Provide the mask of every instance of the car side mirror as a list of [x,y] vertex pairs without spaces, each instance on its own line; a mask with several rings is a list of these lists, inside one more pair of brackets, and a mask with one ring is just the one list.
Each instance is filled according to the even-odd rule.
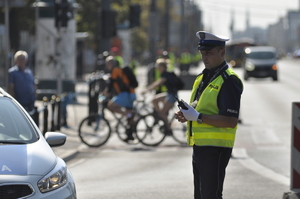
[[65,134],[57,132],[46,132],[45,137],[45,138],[47,142],[50,146],[51,147],[56,147],[64,145],[66,141],[67,137]]

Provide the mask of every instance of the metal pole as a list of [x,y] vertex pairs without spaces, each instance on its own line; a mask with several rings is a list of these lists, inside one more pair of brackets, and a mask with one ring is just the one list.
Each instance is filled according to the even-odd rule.
[[149,23],[150,21],[149,32],[149,38],[150,54],[151,52],[150,59],[150,63],[151,63],[155,62],[156,54],[156,33],[157,29],[155,28],[156,26],[157,21],[156,20],[157,16],[155,15],[157,14],[156,7],[156,0],[151,0],[150,12],[150,16]]
[[169,46],[169,20],[170,22],[169,17],[169,12],[171,9],[170,10],[171,5],[170,4],[170,0],[165,0],[165,50],[168,50]]
[[[109,51],[110,45],[110,39],[108,38],[103,38],[103,35],[101,35],[100,44],[100,52],[98,53],[101,53],[105,51]],[[110,10],[110,6],[111,2],[110,0],[102,0],[102,4],[101,6],[103,10]],[[101,23],[100,31],[101,29],[101,32],[103,28],[107,28],[105,27],[103,27],[103,23]],[[103,15],[99,17],[101,18],[100,19],[102,20]]]
[[[37,38],[38,27],[39,25],[39,4],[40,0],[36,0],[35,5],[35,13],[36,27],[36,31],[35,29],[36,33],[35,34]],[[36,65],[34,68],[34,71],[35,69],[34,74],[36,74]],[[38,48],[35,48],[35,52],[37,49]],[[36,56],[36,51],[35,54]]]
[[8,70],[10,66],[9,58],[10,50],[10,45],[9,28],[9,5],[8,0],[5,0],[5,76],[4,74],[5,81],[5,85],[8,90]]
[[185,44],[184,41],[184,32],[185,34],[184,25],[184,14],[185,16],[184,9],[185,9],[184,6],[184,0],[181,0],[181,15],[180,30],[180,52],[183,52],[185,47],[184,44]]

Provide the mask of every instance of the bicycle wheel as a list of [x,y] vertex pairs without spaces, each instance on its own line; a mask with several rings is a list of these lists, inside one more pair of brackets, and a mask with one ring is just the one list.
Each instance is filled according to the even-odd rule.
[[166,136],[163,132],[164,126],[164,122],[151,114],[147,114],[149,115],[142,116],[136,123],[134,130],[136,136],[140,142],[147,146],[156,146],[160,144],[165,138]]
[[183,144],[187,144],[186,135],[187,127],[185,123],[183,123],[176,121],[174,117],[173,117],[170,122],[171,122],[171,128],[173,133],[172,135],[175,141],[176,140],[178,143]]
[[82,121],[79,126],[79,136],[82,142],[89,146],[90,147],[97,147],[101,146],[107,142],[110,137],[111,133],[111,128],[107,120],[106,119],[101,117],[101,115],[95,115],[93,116],[89,116],[82,120]]

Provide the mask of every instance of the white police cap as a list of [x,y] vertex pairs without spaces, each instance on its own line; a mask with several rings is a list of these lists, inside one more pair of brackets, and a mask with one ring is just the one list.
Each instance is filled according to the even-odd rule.
[[227,41],[230,39],[222,36],[218,36],[204,31],[198,31],[196,34],[196,36],[200,39],[199,41],[198,50],[209,50],[215,48],[217,46],[225,46],[226,41]]

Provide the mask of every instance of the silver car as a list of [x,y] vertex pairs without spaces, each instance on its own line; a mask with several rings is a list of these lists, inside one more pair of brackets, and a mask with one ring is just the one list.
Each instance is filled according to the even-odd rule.
[[51,132],[46,133],[45,139],[39,129],[26,111],[9,95],[0,87],[0,198],[11,199],[21,198],[36,199],[76,199],[76,190],[73,178],[64,161],[55,155],[51,147],[64,145],[66,137],[63,133]]

